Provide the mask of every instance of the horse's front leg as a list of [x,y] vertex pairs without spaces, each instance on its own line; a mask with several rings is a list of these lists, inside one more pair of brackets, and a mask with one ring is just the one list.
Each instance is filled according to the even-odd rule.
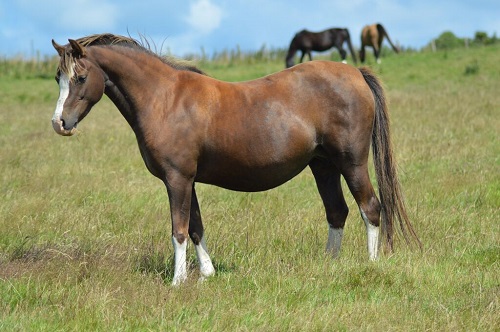
[[200,280],[203,280],[208,277],[214,274],[215,272],[212,262],[208,253],[205,241],[204,232],[200,210],[199,205],[197,198],[195,189],[193,184],[192,192],[191,205],[189,227],[189,235],[194,244],[198,260],[200,267],[200,273],[201,275]]
[[181,175],[182,174],[170,174],[165,181],[169,198],[172,226],[172,242],[174,250],[174,268],[173,285],[178,285],[186,280],[187,276],[186,254],[190,215],[193,181],[192,179],[188,179]]
[[305,51],[301,51],[302,53],[300,59],[300,63],[302,63],[305,56],[306,56],[306,52]]

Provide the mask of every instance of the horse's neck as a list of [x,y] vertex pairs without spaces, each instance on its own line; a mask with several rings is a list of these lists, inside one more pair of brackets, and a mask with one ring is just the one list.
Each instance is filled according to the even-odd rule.
[[[127,49],[123,52],[103,47],[96,47],[92,52],[94,60],[106,74],[108,78],[105,91],[106,94],[120,111],[135,132],[137,129],[137,123],[140,122],[141,112],[148,108],[145,103],[152,98],[153,94],[157,93],[158,89],[168,89],[167,85],[161,78],[161,72],[165,72],[165,77],[171,77],[175,76],[175,69],[169,67],[165,65],[158,59],[148,54],[142,54],[141,52]],[[159,84],[161,80],[163,84]]]
[[107,81],[105,91],[106,94],[120,111],[131,127],[134,128],[136,127],[137,119],[136,113],[131,104],[116,85],[111,81]]

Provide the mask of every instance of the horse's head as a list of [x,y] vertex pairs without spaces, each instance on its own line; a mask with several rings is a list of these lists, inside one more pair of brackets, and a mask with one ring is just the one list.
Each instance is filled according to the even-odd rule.
[[56,79],[60,88],[59,97],[52,120],[53,128],[59,135],[69,136],[75,134],[77,124],[88,114],[94,104],[98,102],[104,93],[105,84],[105,80],[103,72],[97,65],[88,59],[86,49],[79,42],[70,39],[69,44],[62,46],[52,40],[52,44],[57,51],[60,57],[60,62],[57,70]]

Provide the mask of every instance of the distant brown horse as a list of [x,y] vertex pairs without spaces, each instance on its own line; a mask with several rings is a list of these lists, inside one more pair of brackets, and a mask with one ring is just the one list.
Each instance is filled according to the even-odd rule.
[[[233,190],[251,192],[267,190],[287,182],[309,166],[314,176],[324,205],[329,226],[327,250],[335,256],[339,253],[348,209],[342,191],[341,180],[343,176],[358,205],[367,230],[369,258],[376,259],[378,255],[380,227],[386,243],[392,250],[395,219],[407,243],[418,239],[408,219],[396,172],[390,140],[388,116],[384,93],[376,77],[366,68],[357,69],[351,66],[325,61],[309,62],[260,79],[239,83],[227,83],[207,76],[194,67],[161,58],[131,38],[105,34],[70,40],[65,47],[51,41],[60,56],[56,77],[60,90],[56,108],[52,120],[53,127],[59,135],[74,135],[77,126],[105,93],[117,107],[135,133],[141,154],[149,171],[164,182],[169,196],[175,262],[173,284],[177,285],[187,279],[186,252],[188,236],[194,242],[202,279],[215,273],[205,242],[203,226],[194,182],[210,184]],[[368,160],[371,141],[381,205],[369,180]]]
[[333,47],[338,49],[343,62],[346,63],[346,57],[347,53],[343,48],[344,42],[347,42],[350,51],[354,62],[357,63],[355,52],[353,50],[349,32],[346,28],[332,28],[319,32],[311,32],[307,30],[303,30],[297,33],[292,40],[286,57],[286,67],[288,68],[294,65],[294,61],[293,59],[297,51],[301,51],[301,55],[300,62],[302,62],[306,54],[309,56],[309,60],[312,60],[311,51],[325,51]]
[[399,48],[394,45],[390,39],[388,34],[385,28],[381,24],[377,23],[378,24],[369,25],[365,26],[362,30],[361,37],[361,42],[360,59],[363,64],[365,60],[365,47],[368,46],[373,47],[374,53],[377,63],[381,63],[380,58],[381,47],[384,37],[386,38],[396,53],[399,53]]

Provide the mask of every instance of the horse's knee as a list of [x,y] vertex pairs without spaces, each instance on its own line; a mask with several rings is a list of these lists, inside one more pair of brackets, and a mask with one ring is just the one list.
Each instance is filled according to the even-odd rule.
[[182,232],[178,232],[174,231],[172,235],[179,244],[183,244],[186,240],[187,236]]

